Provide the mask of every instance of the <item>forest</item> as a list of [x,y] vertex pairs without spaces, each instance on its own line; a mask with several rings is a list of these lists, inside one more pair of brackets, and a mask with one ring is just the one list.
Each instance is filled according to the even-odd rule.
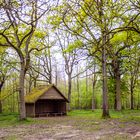
[[[137,123],[135,135],[140,135],[140,65],[140,0],[52,0],[0,0],[0,120],[4,120],[4,116],[6,116],[10,113],[15,115],[22,122],[28,120],[27,118],[25,104],[25,96],[29,94],[32,90],[40,85],[54,84],[65,96],[69,102],[67,105],[68,115],[75,119],[73,116],[82,116],[79,111],[81,110],[84,116],[90,112],[89,116],[96,115],[92,118],[96,118],[112,119],[116,113],[118,118],[123,111],[128,117],[130,113],[138,118],[133,118]],[[55,119],[55,124],[59,123]],[[64,122],[68,120],[65,117]],[[59,120],[63,121],[63,117]]]

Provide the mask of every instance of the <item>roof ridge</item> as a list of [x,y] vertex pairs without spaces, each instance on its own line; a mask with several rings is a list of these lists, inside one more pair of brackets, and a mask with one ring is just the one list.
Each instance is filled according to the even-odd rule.
[[[41,96],[53,86],[51,85],[47,86],[43,86],[44,88],[40,89],[39,86],[36,87],[32,89],[32,91],[25,96],[25,102],[33,103],[36,102],[37,99]],[[45,88],[45,87],[46,87],[47,88]]]
[[68,103],[69,101],[68,100],[57,87],[53,84],[48,84],[50,85],[40,85],[39,87],[39,85],[36,87],[32,89],[32,91],[25,96],[25,102],[28,103],[35,103],[41,96],[45,94],[45,92],[46,92],[52,87],[54,87],[57,91],[57,93],[58,91],[61,97],[62,95],[63,99],[65,99]]

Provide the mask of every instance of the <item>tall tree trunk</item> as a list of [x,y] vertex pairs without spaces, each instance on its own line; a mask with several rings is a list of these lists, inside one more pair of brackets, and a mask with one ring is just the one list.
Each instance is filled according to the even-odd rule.
[[114,86],[115,92],[114,105],[114,109],[118,111],[120,111],[122,109],[121,98],[121,79],[120,68],[119,64],[120,66],[118,58],[117,59],[115,55],[112,62],[112,65],[114,73]]
[[78,109],[80,109],[80,95],[79,82],[79,77],[78,75],[76,81],[77,79],[77,87],[78,99]]
[[116,82],[115,85],[115,89],[114,93],[115,91],[114,102],[114,110],[116,110],[116,105],[117,107],[116,102]]
[[58,76],[57,67],[57,63],[55,66],[55,84],[57,87],[58,80]]
[[95,97],[94,92],[96,81],[95,68],[96,70],[96,64],[94,64],[94,68],[93,71],[94,69],[93,73],[94,71],[94,76],[92,76],[92,110],[96,109],[95,108]]
[[[102,69],[103,83],[103,104],[102,109],[103,107],[102,117],[105,118],[110,117],[109,114],[108,99],[108,93],[107,80],[107,76],[106,61],[106,52],[105,45],[102,51]],[[103,40],[104,44],[105,44],[104,38]]]
[[25,106],[24,93],[24,89],[25,75],[25,70],[24,63],[21,62],[20,78],[19,81],[20,79],[19,86],[19,100],[20,98],[19,102],[19,106],[20,116],[20,120],[25,120],[26,118],[26,111]]
[[1,86],[0,88],[0,113],[2,113],[2,106],[1,93]]
[[37,85],[37,80],[38,79],[34,78],[34,89]]
[[[130,93],[131,99],[130,100],[131,100],[131,105],[130,106],[131,109],[134,109],[134,96],[133,96],[133,84],[131,83],[131,85],[130,85],[130,91],[131,93]],[[132,81],[131,81],[132,82]]]
[[2,101],[0,99],[0,113],[2,113]]
[[[64,92],[67,93],[68,93],[67,88],[67,83],[66,76],[63,72],[64,84],[63,83],[64,87]],[[57,83],[61,84],[61,81],[59,77],[59,82]]]
[[119,111],[121,110],[121,95],[120,82],[121,84],[120,74],[117,74],[116,77],[115,81],[116,85],[116,110]]
[[30,75],[29,79],[29,83],[28,81],[29,86],[28,89],[29,87],[28,92],[29,94],[31,92],[32,84],[32,79]]
[[137,111],[140,107],[140,94],[138,92],[138,98],[137,107]]
[[0,88],[0,113],[2,113],[2,106],[1,93],[1,86]]
[[[49,68],[49,84],[52,84],[52,64],[51,55],[51,51],[49,47],[48,49],[48,53],[49,65],[48,63],[49,67],[48,70]],[[49,39],[49,38],[48,37],[48,39]]]
[[50,73],[49,79],[48,83],[49,81],[49,84],[52,84],[52,77]]
[[71,86],[72,88],[71,83],[71,74],[69,74],[68,77],[68,101],[69,99],[68,107],[68,111],[72,110],[71,109],[70,107],[71,99]]
[[13,85],[12,90],[13,90],[12,93],[13,91],[12,96],[12,106],[11,109],[12,107],[12,112],[15,112],[15,95],[14,97],[15,93],[15,80],[14,78],[12,85]]
[[[0,113],[2,113],[2,100],[1,100],[1,91],[4,84],[5,80],[2,81],[2,82],[0,83]],[[4,79],[4,78],[3,78]]]
[[102,115],[103,116],[101,117],[106,118],[110,117],[109,114],[108,97],[108,93],[107,80],[107,64],[106,60],[107,62],[106,53],[106,48],[108,44],[107,41],[109,41],[109,38],[107,26],[106,22],[107,22],[105,17],[104,16],[104,12],[103,7],[104,1],[102,0],[101,1],[97,1],[97,4],[99,8],[98,13],[99,11],[99,16],[101,27],[100,25],[102,37],[102,73],[103,87],[102,89],[103,97],[102,112],[103,110]]
[[94,88],[94,83],[92,83],[92,111],[96,110],[95,109],[95,101]]
[[[78,96],[78,100],[77,105],[78,103],[78,109],[82,108],[80,106],[80,94],[79,81],[79,75],[77,75],[76,79],[77,90]],[[79,69],[77,64],[77,74],[79,73]]]
[[95,95],[94,91],[96,82],[95,75],[94,75],[92,83],[92,110],[96,109],[95,108]]
[[88,109],[88,75],[88,71],[86,69],[86,94],[85,98],[87,99],[85,102],[86,102],[85,107],[85,109]]

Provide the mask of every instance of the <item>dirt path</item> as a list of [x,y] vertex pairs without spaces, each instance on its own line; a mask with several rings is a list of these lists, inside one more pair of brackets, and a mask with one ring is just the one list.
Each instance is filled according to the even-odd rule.
[[43,121],[45,123],[37,124],[30,124],[26,125],[24,124],[2,128],[0,128],[0,139],[3,140],[69,140],[101,140],[129,140],[133,139],[136,140],[140,140],[140,124],[135,122],[119,122],[115,120],[98,122],[89,120],[72,120],[63,118],[62,120],[58,118],[50,118]]

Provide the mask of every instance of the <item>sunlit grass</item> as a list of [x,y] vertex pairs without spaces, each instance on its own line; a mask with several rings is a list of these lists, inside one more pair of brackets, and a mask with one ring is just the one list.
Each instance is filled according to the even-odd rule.
[[[90,117],[101,118],[102,110],[101,109],[97,109],[93,111],[89,110],[76,110],[69,112],[68,113],[69,116],[78,116],[83,117],[81,116],[86,117]],[[140,117],[140,110],[124,110],[120,111],[110,110],[110,114],[111,118],[120,118],[134,116],[136,115],[136,117]]]
[[27,120],[21,121],[19,121],[19,117],[17,113],[3,113],[1,114],[0,115],[0,127],[7,126],[11,126],[15,125],[24,124],[32,123],[33,121],[33,119],[31,118],[27,118]]
[[[87,119],[87,124],[84,125],[86,125],[95,124],[96,121],[100,121],[101,122],[106,120],[104,119],[102,119],[102,110],[98,109],[93,111],[89,110],[74,110],[68,113],[66,117],[52,117],[46,118],[48,117],[41,119],[42,118],[37,119],[31,118],[27,118],[27,120],[21,122],[20,120],[19,122],[19,117],[17,113],[12,114],[6,113],[0,114],[0,127],[9,126],[24,124],[26,125],[31,124],[51,124],[53,125],[61,123],[68,124],[80,125],[79,124],[79,120],[81,123],[83,119],[86,122]],[[119,112],[118,111],[110,110],[110,114],[111,118],[109,118],[110,120],[114,119],[118,119],[118,121],[125,122],[133,121],[140,122],[140,110],[123,110]],[[81,125],[83,125],[82,123]]]

